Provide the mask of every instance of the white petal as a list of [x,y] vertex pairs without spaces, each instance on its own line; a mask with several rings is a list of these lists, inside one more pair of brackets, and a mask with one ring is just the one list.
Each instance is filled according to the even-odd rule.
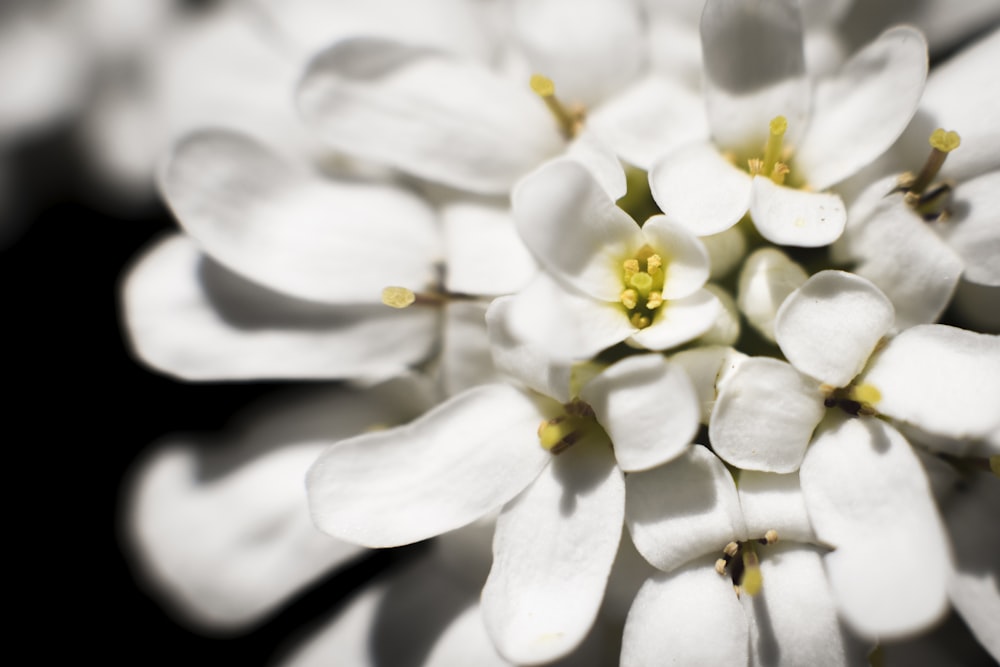
[[950,207],[952,214],[943,224],[934,227],[961,257],[965,264],[964,278],[971,282],[991,286],[1000,286],[1000,225],[996,225],[996,212],[1000,206],[1000,171],[995,171],[958,185],[955,190],[953,202]]
[[359,436],[330,446],[308,472],[309,501],[314,521],[325,532],[361,544],[378,547],[408,544],[463,526],[499,507],[525,488],[549,462],[551,455],[540,446],[536,433],[539,424],[545,417],[531,398],[511,386],[494,384],[472,389],[449,400],[407,426]]
[[735,667],[750,664],[748,655],[749,633],[747,620],[729,580],[716,572],[712,566],[713,558],[699,560],[683,569],[647,580],[640,590],[630,611],[624,630],[621,663],[622,667],[652,667],[666,664],[685,665],[725,665]]
[[740,363],[748,357],[731,346],[703,346],[686,349],[673,355],[670,359],[682,365],[692,381],[700,402],[701,423],[708,424],[718,393],[724,379],[733,373]]
[[326,181],[283,159],[244,135],[220,131],[208,131],[190,136],[176,147],[161,176],[161,188],[180,223],[213,258],[249,279],[300,298],[337,303],[380,303],[382,289],[388,285],[401,285],[420,290],[434,281],[433,263],[440,257],[439,236],[431,209],[418,198],[401,189],[385,185]]
[[561,152],[564,145],[556,122],[540,99],[533,95],[526,83],[520,87],[503,80],[475,62],[463,60],[427,49],[375,38],[355,38],[338,42],[312,60],[299,88],[299,104],[304,116],[332,147],[462,189],[487,194],[500,194],[508,190],[516,179],[547,158]]
[[632,85],[596,109],[588,116],[587,125],[593,132],[610,145],[621,158],[638,167],[648,171],[657,159],[685,143],[695,140],[708,140],[709,132],[702,97],[695,91],[668,77],[652,74]]
[[942,325],[922,325],[908,329],[889,341],[873,360],[860,380],[874,386],[882,395],[875,407],[881,413],[912,425],[930,434],[957,439],[978,440],[997,439],[1000,432],[1000,412],[996,408],[1000,403],[1000,336],[977,333]]
[[453,620],[436,640],[423,663],[423,667],[453,667],[457,665],[475,665],[479,667],[506,667],[510,664],[498,654],[486,630],[480,605],[476,603],[466,608]]
[[486,325],[486,304],[478,301],[454,301],[444,305],[444,329],[440,360],[443,387],[446,396],[453,396],[469,388],[482,384],[503,381],[494,365]]
[[914,325],[936,321],[946,308],[961,276],[964,264],[961,258],[904,202],[902,193],[882,200],[869,217],[862,220],[853,234],[852,245],[856,250],[856,259],[860,260],[855,269],[856,274],[873,282],[892,302],[895,312],[895,329],[900,330]]
[[738,301],[739,307],[751,325],[768,340],[774,341],[774,321],[778,310],[786,297],[806,282],[808,275],[802,267],[788,258],[784,253],[776,248],[766,247],[757,250],[747,258],[740,273],[738,288]]
[[797,1],[782,0],[765,4],[730,0],[709,0],[702,15],[701,26],[705,95],[713,139],[722,148],[739,152],[758,151],[767,142],[769,121],[780,114],[788,120],[787,142],[794,146],[804,130],[809,110],[810,95],[804,60],[802,15]]
[[123,315],[132,351],[148,365],[173,376],[193,380],[384,377],[394,375],[428,357],[438,336],[439,314],[436,309],[419,307],[397,310],[380,305],[330,306],[285,296],[246,281],[202,255],[190,239],[179,235],[162,239],[138,258],[123,280]]
[[669,153],[654,165],[649,175],[652,195],[661,210],[699,236],[711,235],[727,230],[738,222],[749,209],[751,198],[752,180],[749,174],[726,160],[714,145],[707,143],[693,143]]
[[626,522],[637,550],[654,566],[665,571],[670,571],[693,559],[709,554],[719,557],[728,541],[746,539],[746,529],[734,482],[724,464],[704,446],[692,446],[681,456],[667,464],[651,470],[629,474],[626,479]]
[[542,268],[561,282],[595,298],[616,302],[623,288],[621,262],[639,249],[639,226],[623,210],[619,209],[591,173],[578,162],[568,159],[559,159],[546,164],[521,181],[512,194],[513,211],[518,231],[527,246],[538,260]]
[[728,291],[717,285],[710,283],[704,288],[718,300],[720,307],[716,320],[711,328],[702,335],[697,341],[697,345],[717,345],[730,346],[736,344],[741,332],[739,311],[733,298]]
[[839,195],[828,193],[806,191],[778,185],[767,178],[759,176],[754,177],[750,212],[756,227],[763,237],[775,244],[805,247],[817,247],[832,244],[842,233],[846,224],[846,209]]
[[513,4],[515,33],[518,43],[525,52],[533,70],[548,77],[555,83],[557,96],[566,103],[578,103],[590,107],[604,100],[634,77],[642,64],[644,37],[638,8],[612,0],[521,0]]
[[694,339],[711,329],[722,313],[722,307],[718,299],[708,290],[703,288],[687,297],[667,301],[658,309],[650,326],[640,330],[632,335],[631,340],[644,348],[652,350],[663,350],[678,346]]
[[817,87],[808,131],[795,155],[795,167],[801,170],[813,189],[822,190],[853,174],[887,150],[906,127],[917,108],[927,75],[927,47],[923,35],[910,26],[897,26],[886,31],[879,38],[857,53],[846,63],[836,77],[824,80]]
[[800,476],[807,508],[818,538],[836,549],[825,557],[828,576],[843,617],[856,633],[868,638],[897,639],[923,630],[939,619],[947,609],[947,584],[952,572],[945,531],[935,508],[926,476],[906,440],[887,424],[872,418],[845,418],[820,430],[803,463]]
[[768,530],[776,530],[781,541],[815,542],[816,538],[810,523],[802,494],[798,473],[778,474],[747,470],[743,470],[739,472],[737,489],[749,536],[756,539],[764,536]]
[[836,607],[825,574],[820,554],[812,547],[779,543],[758,549],[764,583],[761,593],[755,596],[744,596],[741,600],[750,620],[752,664],[795,667],[802,665],[853,665],[866,664],[864,653],[860,652],[843,631],[838,620]]
[[745,233],[738,225],[719,233],[700,237],[701,242],[705,247],[710,259],[710,280],[719,281],[724,278],[743,261],[747,254],[747,239]]
[[537,272],[537,265],[518,235],[509,207],[491,201],[462,199],[445,204],[441,213],[444,230],[446,257],[445,288],[451,292],[474,295],[499,295],[515,292],[528,284]]
[[894,320],[892,304],[871,282],[848,273],[839,271],[823,271],[816,274],[785,300],[778,312],[775,322],[776,339],[787,359],[796,369],[833,387],[844,387],[861,371],[880,340],[890,329]]
[[498,518],[493,547],[494,563],[482,592],[483,620],[501,655],[518,664],[534,664],[551,661],[572,651],[584,638],[596,618],[619,543],[625,503],[625,486],[622,474],[601,443],[578,444],[558,456],[526,490],[508,505]]
[[591,174],[597,181],[610,199],[616,201],[626,194],[627,186],[625,174],[621,163],[610,145],[605,142],[594,133],[585,128],[569,143],[565,156],[585,166]]
[[823,398],[815,381],[797,372],[791,365],[771,358],[753,357],[742,362],[720,390],[709,424],[710,439],[717,454],[729,463],[741,468],[768,472],[789,473],[798,469],[815,428],[825,413]]
[[707,252],[699,240],[689,231],[677,222],[663,215],[650,217],[643,225],[641,233],[651,247],[663,254],[665,276],[662,296],[667,300],[677,299],[691,295],[704,285],[709,273],[709,262]]
[[681,365],[668,363],[662,356],[653,354],[629,357],[612,365],[587,383],[580,392],[580,397],[593,407],[598,420],[611,438],[620,468],[629,472],[654,467],[680,456],[694,438],[698,428],[698,401],[692,384]]
[[528,287],[511,297],[503,316],[507,333],[515,340],[537,349],[547,358],[558,362],[587,359],[605,348],[620,342],[636,331],[629,321],[620,303],[599,301],[567,291],[544,274],[540,274]]

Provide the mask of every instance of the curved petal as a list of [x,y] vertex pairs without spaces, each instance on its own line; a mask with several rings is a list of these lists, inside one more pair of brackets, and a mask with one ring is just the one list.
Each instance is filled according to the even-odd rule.
[[610,366],[587,383],[580,391],[580,397],[593,407],[597,419],[611,438],[620,469],[629,472],[650,468],[671,460],[682,454],[692,441],[698,429],[698,403],[694,389],[682,366],[671,364],[661,356],[651,354],[629,357]]
[[689,665],[725,665],[735,667],[749,665],[749,632],[747,619],[729,580],[717,573],[712,566],[715,557],[698,560],[685,568],[647,580],[638,593],[627,618],[622,641],[621,666],[626,667],[651,667],[666,664]]
[[817,665],[844,666],[866,664],[865,656],[847,636],[840,625],[834,600],[826,578],[821,557],[815,548],[801,545],[788,545],[779,543],[759,550],[761,571],[764,582],[761,593],[755,596],[744,596],[741,600],[750,622],[752,664],[781,666]]
[[801,467],[800,476],[807,509],[818,538],[836,549],[824,558],[829,579],[843,619],[862,637],[892,639],[908,636],[930,626],[947,611],[947,585],[952,569],[946,534],[936,509],[925,473],[906,440],[887,424],[872,418],[843,418],[819,431]]
[[457,616],[444,630],[434,643],[422,667],[452,667],[456,665],[475,665],[479,667],[509,667],[509,663],[499,655],[484,626],[483,613],[481,606],[477,604],[468,607]]
[[775,244],[804,247],[817,247],[831,244],[843,233],[847,218],[845,206],[838,194],[805,191],[779,185],[760,175],[753,179],[750,212],[757,229],[764,238]]
[[770,530],[775,530],[782,541],[815,542],[816,538],[810,523],[801,489],[798,473],[779,474],[747,470],[743,470],[739,472],[737,489],[749,537],[754,538],[761,538]]
[[934,228],[960,256],[965,265],[964,278],[970,282],[995,287],[1000,286],[1000,225],[996,225],[996,212],[1000,206],[1000,171],[995,171],[958,185],[955,190],[953,202],[950,207],[951,215],[943,224]]
[[503,194],[517,179],[548,157],[558,154],[565,146],[556,123],[542,101],[533,96],[526,82],[522,88],[499,78],[480,64],[423,48],[382,39],[361,37],[339,41],[310,62],[298,91],[299,106],[306,120],[316,127],[326,141],[337,149],[461,189],[486,194]]
[[789,364],[772,358],[754,357],[742,362],[720,390],[709,424],[710,439],[717,454],[732,465],[745,469],[779,473],[788,473],[797,470],[804,456],[813,432],[825,413],[822,394],[814,381],[798,372]]
[[692,143],[669,153],[655,164],[649,174],[652,196],[662,211],[698,236],[705,236],[723,232],[737,223],[748,210],[751,202],[752,180],[748,173],[733,165],[722,156],[714,145],[707,143]]
[[875,407],[880,413],[914,426],[931,435],[961,440],[1000,440],[1000,412],[995,407],[1000,404],[1000,336],[981,334],[943,325],[921,325],[909,329],[890,340],[872,361],[860,380],[875,387],[882,397]]
[[886,151],[904,130],[916,111],[927,75],[927,46],[923,34],[910,26],[897,26],[886,31],[879,38],[857,53],[847,62],[836,76],[822,81],[816,89],[813,112],[807,133],[795,154],[794,168],[801,169],[810,186],[817,190],[825,189],[851,175]]
[[150,366],[175,377],[191,380],[390,377],[427,358],[438,337],[440,313],[434,308],[416,307],[398,311],[381,305],[333,306],[295,299],[248,282],[205,257],[188,237],[174,234],[154,244],[137,259],[122,281],[123,317],[132,352]]
[[493,547],[494,562],[482,594],[483,620],[501,655],[516,664],[534,664],[551,661],[569,653],[583,640],[597,616],[619,544],[625,503],[625,483],[609,452],[599,443],[579,444],[560,454],[519,497],[506,506],[498,519]]
[[703,446],[692,446],[682,455],[665,465],[647,471],[631,473],[626,477],[626,522],[637,550],[655,567],[668,572],[696,558],[709,554],[719,557],[729,541],[746,539],[746,530],[734,482],[723,462]]
[[808,119],[810,97],[803,46],[803,26],[800,4],[792,0],[781,0],[765,4],[743,0],[707,0],[701,21],[701,28],[705,94],[712,137],[721,148],[738,152],[757,151],[767,142],[769,121],[781,114],[788,120],[787,143],[795,145]]
[[725,381],[748,356],[734,348],[727,346],[712,345],[695,347],[683,350],[671,356],[670,360],[678,363],[684,368],[696,391],[700,404],[701,423],[708,425],[719,390]]
[[707,252],[701,242],[689,231],[676,221],[664,215],[657,215],[647,219],[640,232],[650,246],[664,254],[665,275],[662,296],[667,300],[679,299],[693,294],[705,284],[709,274],[709,261]]
[[519,183],[512,194],[512,207],[517,228],[522,238],[542,267],[560,282],[595,298],[607,301],[617,301],[623,288],[621,262],[636,251],[640,244],[640,228],[624,211],[617,207],[591,173],[579,163],[570,159],[559,159],[542,166]]
[[611,200],[616,201],[625,196],[627,189],[626,177],[621,163],[611,146],[587,128],[583,128],[577,136],[572,140],[567,148],[565,156],[581,164],[587,168]]
[[644,348],[652,350],[663,350],[678,346],[694,339],[710,330],[715,324],[722,313],[723,308],[718,299],[707,289],[703,288],[687,297],[667,301],[658,309],[653,322],[650,326],[633,333],[631,340]]
[[863,368],[882,337],[888,333],[893,324],[894,314],[891,302],[871,282],[849,273],[838,271],[822,271],[812,277],[784,301],[776,316],[775,335],[778,345],[789,361],[797,370],[833,387],[845,387]]
[[443,340],[440,351],[440,372],[445,396],[453,396],[476,385],[503,381],[493,363],[485,316],[488,305],[477,301],[454,301],[444,305]]
[[771,247],[765,247],[754,251],[745,261],[740,273],[738,285],[738,302],[740,311],[746,316],[748,322],[762,335],[770,341],[775,341],[774,322],[778,310],[787,297],[806,282],[808,275],[803,268],[786,256],[781,250]]
[[643,62],[644,53],[642,49],[645,37],[638,7],[612,0],[519,0],[513,3],[514,32],[519,45],[524,51],[533,70],[546,76],[555,82],[557,95],[567,103],[577,103],[590,107],[609,97],[635,76]]
[[332,303],[379,303],[383,287],[398,284],[420,290],[435,280],[433,265],[440,257],[440,240],[433,213],[423,201],[401,189],[383,184],[339,182],[317,178],[300,166],[287,162],[245,135],[223,131],[205,131],[191,135],[177,145],[160,176],[163,193],[182,226],[216,260],[249,279],[300,298]]
[[447,401],[407,426],[358,436],[329,447],[309,470],[307,481],[312,518],[323,531],[366,546],[381,547],[411,543],[463,526],[504,504],[527,486],[550,461],[551,455],[539,445],[536,430],[545,417],[533,399],[511,386],[495,384],[472,389]]

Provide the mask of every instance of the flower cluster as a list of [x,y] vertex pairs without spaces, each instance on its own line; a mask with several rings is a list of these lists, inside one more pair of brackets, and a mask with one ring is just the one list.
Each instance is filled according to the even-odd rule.
[[[404,596],[452,610],[427,625],[426,664],[541,664],[559,660],[600,664],[848,664],[932,629],[952,606],[995,659],[999,571],[982,567],[988,500],[996,497],[1000,431],[1000,265],[1000,117],[993,63],[1000,55],[1000,31],[994,30],[929,73],[927,38],[912,26],[888,27],[851,53],[837,27],[850,5],[825,10],[792,0],[706,0],[697,24],[653,2],[543,0],[487,3],[439,0],[403,29],[392,16],[337,39],[306,62],[293,94],[312,144],[279,145],[231,128],[203,129],[176,143],[160,171],[160,189],[184,231],[159,242],[136,263],[124,282],[124,318],[135,352],[150,365],[183,379],[309,378],[345,381],[332,393],[303,403],[290,434],[266,427],[267,451],[213,482],[217,503],[201,494],[186,520],[205,527],[206,559],[239,558],[249,539],[258,555],[241,577],[219,580],[177,543],[166,510],[190,483],[190,450],[171,448],[140,479],[132,520],[146,559],[195,616],[224,626],[260,616],[319,572],[368,548],[394,547],[442,536]],[[290,662],[302,666],[356,650],[376,619],[371,600],[350,611]],[[296,535],[272,531],[260,486],[274,483]],[[254,497],[237,536],[206,509]],[[655,37],[685,27],[695,51],[668,53]],[[327,536],[300,533],[306,512]],[[482,533],[492,533],[492,564],[481,548]]]

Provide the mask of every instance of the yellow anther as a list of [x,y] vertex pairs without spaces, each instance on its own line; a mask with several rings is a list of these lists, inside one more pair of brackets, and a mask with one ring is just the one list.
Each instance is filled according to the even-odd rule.
[[747,550],[743,554],[744,572],[740,584],[743,591],[752,596],[756,595],[762,590],[763,579],[759,564],[759,560],[755,552]]
[[871,384],[864,383],[859,385],[852,387],[849,394],[850,398],[864,405],[872,407],[876,405],[882,398],[881,394],[877,387]]
[[784,184],[785,178],[790,171],[789,167],[784,162],[777,162],[774,166],[769,177],[774,183],[780,185]]
[[625,289],[620,296],[620,300],[625,307],[630,310],[637,306],[638,293],[633,289]]
[[643,329],[647,327],[652,323],[649,317],[641,314],[642,313],[633,313],[629,320],[631,324],[638,329]]
[[739,545],[736,541],[731,541],[723,548],[723,553],[730,557],[734,557],[739,551]]
[[659,271],[662,266],[662,259],[660,255],[654,253],[647,258],[647,273],[652,275]]
[[575,433],[574,424],[571,420],[567,420],[563,415],[541,423],[538,430],[538,436],[542,447],[548,451],[556,454],[572,444],[571,439]]
[[960,145],[960,137],[956,131],[946,131],[942,128],[937,128],[932,133],[929,139],[931,147],[944,153],[948,153],[956,148]]
[[629,280],[629,284],[641,293],[646,295],[653,286],[653,278],[647,272],[639,272],[630,276]]
[[651,310],[655,309],[662,305],[664,301],[661,292],[651,291],[648,296],[647,300],[646,307]]
[[720,558],[715,561],[715,568],[716,572],[720,575],[724,575],[726,571],[727,563],[725,559]]
[[560,131],[566,139],[572,139],[579,131],[583,123],[584,113],[582,108],[567,107],[556,97],[554,82],[547,77],[536,73],[530,77],[530,87],[545,103],[557,121]]
[[382,294],[382,303],[391,307],[400,309],[408,307],[415,302],[416,296],[414,292],[404,287],[390,286],[383,289]]
[[776,163],[781,159],[784,135],[787,129],[787,119],[783,116],[778,116],[771,120],[769,128],[769,135],[765,149],[763,160],[763,166],[761,173],[769,176],[772,172]]
[[627,282],[631,276],[639,272],[639,263],[637,259],[632,258],[624,260],[623,264],[625,279]]
[[531,76],[530,81],[530,86],[533,92],[544,98],[554,96],[555,92],[554,82],[546,76],[536,73]]
[[747,162],[748,171],[752,177],[763,173],[764,166],[764,162],[759,158],[750,158]]
[[770,545],[776,543],[778,540],[778,534],[776,530],[771,529],[766,532],[764,537],[766,544]]

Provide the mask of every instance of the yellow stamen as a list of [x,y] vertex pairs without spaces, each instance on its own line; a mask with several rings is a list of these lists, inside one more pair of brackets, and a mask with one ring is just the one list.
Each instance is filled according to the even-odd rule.
[[633,313],[630,319],[630,323],[638,329],[643,329],[649,326],[651,322],[650,318],[639,313]]
[[655,291],[651,291],[648,296],[647,300],[646,307],[651,310],[657,308],[663,304],[664,300],[661,293]]
[[948,154],[960,145],[960,137],[955,131],[946,131],[942,128],[938,128],[932,132],[929,141],[932,151],[921,171],[912,182],[905,189],[912,195],[920,195],[931,183],[938,173]]
[[382,303],[388,306],[399,309],[405,308],[413,304],[416,300],[416,296],[414,292],[404,287],[390,286],[383,289],[382,294]]
[[770,545],[776,543],[778,540],[778,534],[776,530],[771,529],[766,532],[764,537],[766,544]]
[[632,258],[626,259],[623,263],[624,272],[625,276],[625,280],[628,281],[632,275],[634,275],[639,272],[639,263],[637,259]]
[[785,178],[790,171],[789,167],[784,162],[777,162],[774,166],[769,177],[774,183],[780,185],[784,184]]
[[874,407],[882,398],[880,391],[873,385],[868,383],[865,383],[852,387],[849,394],[850,398],[867,407]]
[[938,128],[932,132],[929,141],[930,145],[935,149],[944,153],[950,152],[960,145],[960,137],[956,131],[946,131],[942,128]]
[[625,307],[630,310],[637,306],[638,293],[633,289],[625,289],[620,296],[620,300]]
[[744,572],[740,584],[743,591],[752,596],[756,595],[762,590],[763,579],[759,564],[759,560],[755,552],[748,550],[743,553]]
[[560,416],[541,423],[538,430],[538,436],[542,447],[555,455],[573,443],[569,441],[575,433],[575,424],[564,416]]
[[544,102],[555,118],[564,137],[571,140],[580,130],[583,119],[582,110],[568,108],[556,97],[554,82],[546,76],[536,73],[531,76],[530,87]]
[[730,557],[734,557],[739,551],[739,545],[736,541],[731,541],[724,547],[723,551],[726,555]]
[[716,572],[720,575],[724,575],[726,570],[727,564],[726,560],[722,558],[718,558],[715,563],[715,568]]
[[662,266],[662,258],[657,254],[651,254],[647,259],[647,271],[650,275],[654,275]]
[[781,158],[783,147],[783,141],[784,135],[787,129],[787,119],[783,116],[779,115],[770,121],[769,128],[769,135],[764,153],[762,173],[769,176],[772,172],[776,164]]

